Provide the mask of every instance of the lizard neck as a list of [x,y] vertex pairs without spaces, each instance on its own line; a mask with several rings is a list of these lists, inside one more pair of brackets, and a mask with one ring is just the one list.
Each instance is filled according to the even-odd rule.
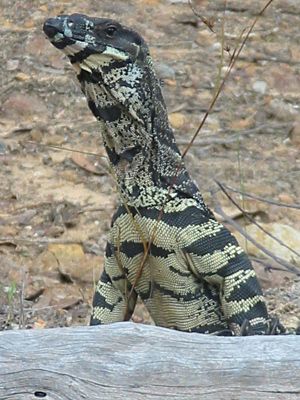
[[89,107],[100,123],[104,143],[122,200],[129,205],[139,207],[160,206],[170,199],[180,199],[187,198],[202,203],[202,198],[197,188],[190,178],[176,144],[172,129],[169,125],[167,112],[160,86],[153,69],[150,58],[145,66],[134,63],[123,62],[123,66],[118,62],[103,64],[99,72],[88,73],[82,70],[78,78],[81,83],[82,89],[87,98]]

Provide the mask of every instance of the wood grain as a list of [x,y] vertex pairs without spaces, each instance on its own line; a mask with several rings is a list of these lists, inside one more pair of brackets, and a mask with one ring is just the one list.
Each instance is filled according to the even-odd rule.
[[300,398],[300,336],[213,337],[215,336],[179,332],[156,327],[127,322],[96,327],[59,328],[55,329],[27,331],[10,331],[0,333],[0,400],[31,400],[41,398],[48,400],[106,399],[155,400],[159,399],[186,400],[250,400],[269,399],[295,400]]

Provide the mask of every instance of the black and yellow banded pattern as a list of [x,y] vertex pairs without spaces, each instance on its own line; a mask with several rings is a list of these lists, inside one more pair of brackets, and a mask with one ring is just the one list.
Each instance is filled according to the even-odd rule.
[[[209,333],[229,329],[237,334],[244,320],[248,320],[255,333],[263,333],[267,328],[267,312],[256,276],[247,257],[230,232],[213,218],[208,218],[196,207],[188,207],[179,213],[165,213],[159,222],[159,209],[129,209],[121,206],[115,215],[107,247],[104,271],[97,286],[93,306],[92,324],[107,323],[124,320],[126,311],[132,314],[138,294],[144,302],[157,325],[183,331]],[[152,237],[153,239],[141,276],[137,282],[129,299],[128,296],[142,263],[145,245]]]
[[66,54],[75,70],[90,109],[98,121],[103,140],[120,196],[121,205],[114,216],[106,250],[104,270],[97,286],[94,297],[91,324],[103,324],[126,320],[132,315],[138,295],[143,300],[157,325],[183,331],[208,333],[225,332],[236,334],[243,333],[245,322],[250,326],[251,333],[258,334],[268,333],[268,315],[259,284],[248,258],[227,229],[216,221],[212,213],[205,204],[199,191],[186,169],[168,120],[168,115],[159,80],[156,76],[148,46],[138,33],[111,19],[89,17],[81,14],[72,14],[48,19],[44,25],[44,31],[53,45]]

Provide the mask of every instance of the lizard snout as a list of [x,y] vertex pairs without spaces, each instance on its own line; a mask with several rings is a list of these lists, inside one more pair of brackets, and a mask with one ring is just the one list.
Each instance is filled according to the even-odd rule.
[[44,32],[50,39],[54,37],[58,32],[62,33],[63,31],[63,24],[61,19],[57,18],[50,18],[46,20],[43,26],[43,30]]

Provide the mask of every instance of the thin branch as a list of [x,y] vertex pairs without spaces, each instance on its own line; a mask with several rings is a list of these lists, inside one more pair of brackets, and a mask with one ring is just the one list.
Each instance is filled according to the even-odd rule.
[[[270,5],[274,0],[269,0],[256,16],[253,21],[250,27],[245,35],[239,48],[234,50],[233,54],[231,59],[224,77],[215,94],[206,112],[203,117],[203,118],[186,149],[183,152],[182,157],[184,158],[192,146],[196,138],[200,132],[205,122],[215,105],[215,104],[224,88],[225,84],[230,76],[231,72],[237,61],[245,45],[257,22],[262,15],[265,11]],[[242,36],[244,32],[240,35]]]
[[272,270],[286,272],[290,273],[294,275],[294,272],[288,271],[284,268],[276,267],[274,265],[270,265],[270,261],[272,260],[265,258],[260,258],[252,256],[249,256],[250,260],[256,263],[263,265],[267,271],[272,272]]
[[229,194],[224,187],[220,182],[215,181],[222,191],[230,201],[236,207],[242,212],[243,216],[256,226],[268,236],[270,237],[283,247],[287,248],[290,252],[294,253],[297,257],[300,257],[300,255],[298,252],[287,245],[285,243],[262,227],[254,218],[241,207],[239,205]]
[[0,237],[0,245],[3,244],[11,244],[16,245],[19,243],[25,243],[29,245],[37,245],[41,244],[42,245],[51,243],[52,244],[83,244],[83,241],[79,240],[65,239],[49,239],[51,238],[43,239],[34,239],[34,240],[15,237]]
[[[203,146],[217,144],[229,144],[245,138],[249,135],[251,135],[261,131],[264,129],[266,130],[270,129],[274,130],[275,129],[287,128],[288,129],[292,128],[294,122],[286,122],[284,123],[267,124],[263,124],[251,129],[243,130],[238,133],[232,133],[232,130],[225,130],[222,132],[223,134],[230,133],[230,136],[227,138],[218,137],[217,135],[210,135],[202,136],[201,138],[194,142],[194,145],[199,146]],[[176,141],[178,145],[185,145],[189,144],[190,140],[182,139],[178,138]]]
[[214,198],[215,204],[215,209],[219,215],[220,215],[231,225],[249,241],[265,254],[275,261],[277,263],[285,268],[290,272],[294,273],[298,276],[300,276],[300,273],[299,268],[295,267],[294,265],[279,257],[267,249],[250,236],[241,226],[226,214],[223,210],[218,201]]
[[22,143],[29,144],[34,144],[40,147],[43,147],[48,148],[61,150],[65,151],[78,153],[91,156],[95,156],[101,158],[107,159],[107,156],[104,156],[96,153],[74,149],[60,146],[45,144],[34,141],[27,141]]
[[[203,126],[208,116],[212,110],[230,74],[233,67],[238,59],[240,54],[256,24],[259,18],[267,8],[271,4],[273,0],[269,0],[259,13],[255,18],[243,40],[239,49],[235,49],[231,60],[225,75],[214,96],[209,107],[204,116],[200,124],[193,137],[184,151],[182,155],[183,159],[187,153],[192,146],[196,138]],[[175,184],[179,171],[181,167],[181,163],[179,163],[176,169],[174,176],[168,189],[168,194],[167,198],[169,198],[171,191]],[[148,244],[148,248],[146,253],[142,261],[141,270],[143,269],[144,265],[150,249],[150,247],[155,237],[156,231],[155,228],[153,234]],[[159,223],[164,213],[164,209],[167,199],[161,208],[159,215],[157,219],[157,224]],[[283,260],[281,262],[286,263],[286,267],[296,268],[291,265]],[[227,215],[223,217],[227,220]],[[233,221],[234,225],[239,225],[237,224]],[[269,256],[277,257],[268,252],[272,255]],[[241,35],[242,38],[244,30]],[[139,277],[136,278],[139,279]]]
[[192,2],[192,0],[188,0],[189,5],[191,9],[195,16],[197,16],[208,28],[211,32],[214,32],[213,28],[214,26],[215,20],[212,18],[208,19],[202,16],[195,8]]
[[[290,204],[286,203],[278,202],[274,200],[267,199],[260,196],[255,195],[241,191],[223,183],[221,185],[226,189],[235,193],[241,194],[243,196],[256,200],[277,206],[282,207],[290,208],[295,209],[300,209],[300,204]],[[219,185],[220,182],[216,181],[215,182]]]

